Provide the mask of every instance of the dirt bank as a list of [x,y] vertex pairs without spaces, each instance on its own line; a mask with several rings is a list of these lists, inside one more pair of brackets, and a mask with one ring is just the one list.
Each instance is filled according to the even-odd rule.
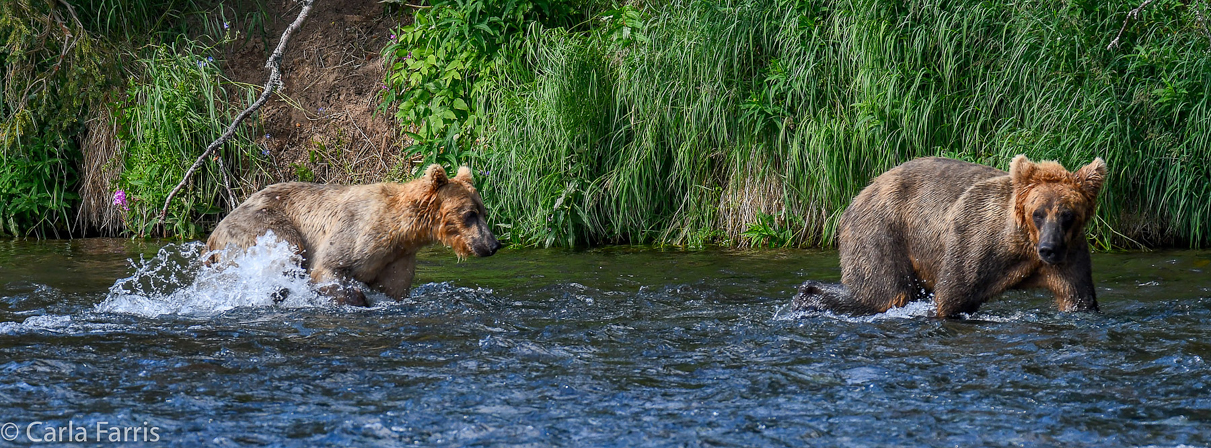
[[[384,71],[381,51],[396,27],[410,23],[411,15],[406,8],[388,11],[382,4],[371,0],[317,1],[302,27],[293,34],[283,59],[283,88],[261,109],[259,126],[263,129],[257,140],[268,152],[272,167],[260,176],[247,176],[241,189],[246,196],[268,183],[297,180],[331,183],[360,183],[380,181],[390,174],[393,167],[406,174],[411,162],[400,157],[401,149],[407,142],[401,140],[397,122],[388,114],[376,113]],[[228,50],[223,73],[236,82],[263,85],[268,73],[264,66],[269,51],[261,39],[249,39]],[[264,32],[271,46],[275,45],[282,31],[298,14],[300,2],[288,0],[267,0],[268,16]],[[238,30],[244,33],[262,33],[258,30]]]
[[[304,25],[291,36],[281,64],[283,87],[243,126],[252,126],[264,160],[237,168],[231,181],[235,200],[218,200],[227,211],[268,184],[295,180],[344,184],[406,179],[415,161],[402,155],[402,149],[410,144],[390,113],[376,113],[385,70],[380,52],[396,28],[412,23],[411,8],[380,4],[372,0],[316,1]],[[115,121],[107,108],[98,108],[88,122],[88,132],[81,142],[84,158],[81,164],[80,205],[73,231],[80,235],[111,236],[124,233],[123,212],[112,200],[121,169],[122,149]],[[256,86],[257,95],[269,75],[264,63],[285,29],[298,15],[301,4],[292,0],[267,0],[263,3],[220,4],[215,11],[229,18],[245,18],[228,22],[238,38],[219,50],[223,75],[236,83]],[[250,100],[237,92],[245,89],[227,89],[233,108],[244,109]]]

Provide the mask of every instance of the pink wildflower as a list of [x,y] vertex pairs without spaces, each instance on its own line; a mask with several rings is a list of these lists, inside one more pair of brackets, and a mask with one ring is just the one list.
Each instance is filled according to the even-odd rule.
[[121,206],[123,210],[128,210],[127,203],[127,197],[125,191],[119,189],[114,193],[113,200],[113,205]]

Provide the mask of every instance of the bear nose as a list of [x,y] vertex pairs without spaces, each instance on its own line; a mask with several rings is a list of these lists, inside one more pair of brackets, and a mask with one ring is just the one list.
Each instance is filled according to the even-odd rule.
[[503,247],[502,245],[499,241],[495,240],[494,240],[492,245],[490,249],[490,255],[496,253],[499,249]]
[[1049,244],[1043,244],[1038,247],[1038,254],[1042,260],[1050,264],[1055,264],[1061,261],[1061,251],[1055,245]]

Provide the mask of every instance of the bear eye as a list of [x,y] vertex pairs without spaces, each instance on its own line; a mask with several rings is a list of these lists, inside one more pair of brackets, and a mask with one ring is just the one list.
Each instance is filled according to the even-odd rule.
[[473,211],[469,212],[467,212],[464,217],[464,222],[468,225],[469,225],[473,224],[478,216],[477,212]]
[[1060,214],[1060,221],[1062,225],[1066,227],[1072,223],[1074,219],[1074,214],[1070,211],[1065,211]]
[[1033,219],[1038,226],[1040,224],[1045,220],[1046,214],[1043,210],[1039,209],[1033,213]]

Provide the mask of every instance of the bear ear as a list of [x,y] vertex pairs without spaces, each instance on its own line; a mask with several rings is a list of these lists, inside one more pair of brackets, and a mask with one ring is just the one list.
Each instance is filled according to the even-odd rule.
[[438,164],[431,164],[426,170],[424,177],[432,186],[435,190],[447,184],[448,182],[448,178],[446,172],[442,166]]
[[464,183],[468,185],[472,185],[474,181],[471,170],[467,166],[463,166],[458,169],[455,179]]
[[1084,166],[1074,173],[1074,178],[1082,190],[1089,198],[1097,198],[1107,173],[1107,168],[1104,160],[1099,157],[1090,163]]
[[1015,185],[1025,185],[1035,171],[1036,165],[1032,162],[1023,154],[1019,154],[1012,159],[1010,166],[1010,171],[1011,182]]

